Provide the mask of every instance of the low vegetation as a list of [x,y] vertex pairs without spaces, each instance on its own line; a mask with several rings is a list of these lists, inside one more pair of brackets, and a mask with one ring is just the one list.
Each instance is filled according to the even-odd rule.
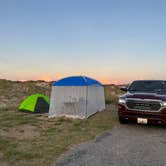
[[123,94],[119,87],[115,85],[105,85],[104,88],[105,92],[105,96],[106,104],[116,104],[117,105],[118,104],[118,100],[119,96]]
[[86,120],[72,119],[64,118],[66,117],[49,119],[46,114],[34,114],[26,113],[18,111],[17,107],[24,98],[29,95],[35,93],[43,93],[49,96],[51,84],[39,81],[37,82],[13,82],[4,80],[0,80],[0,120],[0,165],[5,166],[9,165],[16,166],[37,166],[35,165],[46,166],[50,165],[53,161],[72,146],[91,139],[95,139],[96,135],[108,130],[111,130],[117,122],[116,112],[116,108],[115,104],[117,101],[117,91],[114,94],[115,99],[112,99],[113,94],[110,95],[108,91],[112,91],[107,87],[105,88],[106,98],[107,103],[112,103],[107,106],[106,111],[98,113]]

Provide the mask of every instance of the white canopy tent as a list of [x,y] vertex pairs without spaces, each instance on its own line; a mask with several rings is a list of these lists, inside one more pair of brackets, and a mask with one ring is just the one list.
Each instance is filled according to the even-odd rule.
[[105,104],[104,89],[101,83],[93,79],[83,76],[75,76],[71,77],[68,77],[60,80],[54,83],[53,83],[50,102],[49,117],[62,116],[72,117],[77,118],[87,118],[91,115],[99,111],[101,111],[105,109]]

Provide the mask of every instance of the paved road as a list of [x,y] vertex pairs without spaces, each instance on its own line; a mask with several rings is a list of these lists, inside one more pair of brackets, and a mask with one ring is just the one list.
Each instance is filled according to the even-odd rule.
[[148,126],[138,125],[134,124],[120,125],[120,124],[114,128],[110,133],[108,132],[101,135],[96,138],[96,140],[86,143],[80,145],[69,151],[58,160],[53,166],[166,166],[166,129],[162,127]]

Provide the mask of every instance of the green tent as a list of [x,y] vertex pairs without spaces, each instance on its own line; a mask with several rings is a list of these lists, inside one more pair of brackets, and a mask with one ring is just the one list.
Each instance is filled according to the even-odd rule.
[[28,97],[23,101],[19,107],[19,110],[23,111],[27,111],[37,113],[41,113],[48,112],[49,108],[49,100],[48,96],[46,96],[42,94],[34,94]]

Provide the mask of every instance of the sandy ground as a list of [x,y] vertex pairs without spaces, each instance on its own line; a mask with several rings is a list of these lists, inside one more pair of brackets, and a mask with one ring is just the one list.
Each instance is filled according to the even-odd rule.
[[123,166],[121,165],[130,166],[166,166],[166,128],[159,126],[148,126],[133,124],[122,125],[118,124],[111,132],[107,132],[99,136],[94,140],[90,142],[82,144],[72,149],[58,159],[56,163],[52,164],[55,166]]
[[22,125],[17,127],[11,128],[7,130],[0,129],[0,136],[2,137],[11,138],[15,138],[19,140],[29,139],[33,139],[35,137],[39,136],[39,132],[38,132],[36,127],[35,126],[27,125]]

